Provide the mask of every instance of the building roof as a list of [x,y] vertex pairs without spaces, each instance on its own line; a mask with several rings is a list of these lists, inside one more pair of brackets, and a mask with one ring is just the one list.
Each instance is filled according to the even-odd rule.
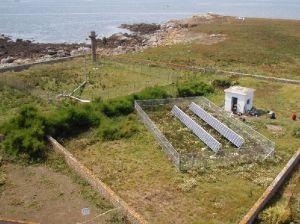
[[233,93],[243,95],[247,95],[251,94],[256,90],[254,89],[249,88],[238,86],[233,86],[229,88],[224,90],[225,93]]

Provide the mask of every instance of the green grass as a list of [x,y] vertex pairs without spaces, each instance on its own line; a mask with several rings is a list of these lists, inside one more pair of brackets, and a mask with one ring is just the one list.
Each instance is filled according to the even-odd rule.
[[223,23],[219,21],[211,24],[202,24],[190,29],[190,32],[198,33],[203,32],[213,34],[226,34],[226,40],[217,44],[209,45],[200,44],[195,42],[188,44],[180,44],[173,46],[162,47],[147,49],[142,52],[121,56],[127,59],[140,60],[148,59],[158,62],[164,62],[188,65],[197,65],[201,67],[213,66],[222,69],[233,71],[238,71],[263,75],[289,78],[292,79],[300,79],[298,71],[300,67],[300,20],[293,21],[289,20],[272,20],[247,18],[243,23],[237,21],[229,23]]
[[171,83],[175,83],[181,72],[145,65],[135,65],[116,63],[103,59],[94,64],[84,58],[79,58],[71,61],[49,65],[44,65],[34,66],[30,69],[19,72],[9,72],[1,74],[0,79],[0,84],[9,86],[25,93],[29,92],[32,95],[43,100],[57,101],[57,95],[63,93],[69,93],[77,87],[81,83],[87,79],[88,82],[83,91],[75,94],[85,99],[90,99],[101,98],[106,99],[121,96],[140,91],[146,87],[157,85],[167,85]]
[[[65,145],[72,153],[98,176],[147,219],[151,223],[213,223],[229,223],[236,223],[260,195],[266,186],[266,179],[268,184],[272,177],[279,171],[279,167],[274,167],[270,162],[263,165],[259,164],[245,164],[239,167],[235,167],[227,169],[194,171],[188,174],[182,174],[177,172],[174,166],[167,158],[150,134],[141,126],[141,132],[130,139],[123,139],[118,141],[106,142],[91,140],[86,134],[75,140],[67,142]],[[182,185],[192,179],[196,179],[196,185],[186,190]]]
[[[210,134],[218,141],[222,144],[222,152],[219,156],[215,156],[213,151],[208,148],[205,144],[184,125],[171,113],[173,103],[165,105],[160,105],[152,107],[145,107],[144,110],[170,142],[179,153],[183,156],[187,153],[194,153],[196,156],[196,166],[202,166],[206,169],[220,166],[224,168],[227,166],[232,166],[233,164],[244,163],[249,160],[253,161],[267,155],[261,151],[261,147],[258,147],[252,140],[240,133],[240,129],[236,129],[236,120],[231,118],[231,122],[224,119],[223,115],[208,107],[202,107],[208,112],[232,129],[244,137],[245,141],[240,151],[239,156],[236,155],[236,147],[205,122],[188,109],[191,102],[202,104],[201,98],[198,99],[181,101],[176,103],[176,104],[181,110],[187,114]],[[217,157],[217,160],[211,160],[210,157]],[[184,161],[180,164],[183,165]]]
[[45,102],[36,97],[32,96],[29,92],[22,91],[17,89],[6,86],[0,85],[0,99],[1,97],[0,106],[0,124],[5,121],[8,120],[15,115],[16,115],[21,105],[28,104],[33,104],[37,105],[40,109],[46,110],[49,109],[49,105]]
[[[149,86],[167,86],[168,91],[175,96],[176,92],[176,84],[185,82],[197,77],[197,81],[201,81],[203,77],[201,73],[177,71],[169,68],[161,68],[153,66],[121,63],[116,63],[106,59],[101,59],[98,63],[94,64],[84,58],[80,58],[70,61],[49,65],[44,65],[34,66],[30,69],[19,72],[9,72],[1,74],[0,79],[0,94],[1,98],[0,107],[0,124],[12,117],[17,113],[19,107],[25,104],[33,104],[38,106],[43,112],[47,112],[61,106],[62,99],[57,97],[58,94],[64,93],[69,93],[87,78],[88,82],[82,91],[78,91],[75,95],[81,98],[94,100],[99,98],[104,99],[108,99],[126,95],[138,92]],[[209,77],[208,73],[205,77]]]
[[290,223],[292,220],[295,224],[300,222],[300,204],[299,200],[300,192],[299,184],[300,184],[299,180],[300,174],[300,166],[298,166],[281,188],[277,194],[268,204],[265,210],[260,214],[259,219],[259,223],[271,223],[269,224],[278,223]]
[[[293,137],[291,127],[299,126],[299,121],[295,122],[290,119],[291,110],[300,111],[299,101],[296,102],[300,87],[295,85],[281,84],[255,80],[248,78],[242,78],[237,81],[243,86],[256,88],[254,105],[263,110],[273,109],[277,115],[277,119],[273,121],[265,116],[247,119],[247,123],[276,143],[276,159],[270,161],[239,164],[224,168],[194,170],[185,174],[178,173],[172,163],[168,159],[149,132],[139,123],[139,132],[132,137],[115,141],[105,141],[95,138],[95,131],[88,132],[75,139],[66,142],[65,146],[100,178],[108,184],[142,215],[152,223],[237,223],[246,212],[255,202],[300,145],[300,139]],[[221,106],[224,98],[224,92],[220,88],[215,94],[210,94],[209,99]],[[285,133],[274,133],[266,128],[267,124],[281,125]],[[210,81],[216,77],[204,75],[202,80]],[[175,135],[178,130],[174,130]]]
[[[141,122],[137,122],[136,133],[125,138],[119,136],[108,139],[119,139],[111,141],[99,136],[99,130],[93,129],[65,142],[65,146],[81,161],[147,219],[152,223],[237,223],[257,199],[300,145],[300,139],[292,135],[293,129],[300,124],[290,119],[291,113],[300,111],[299,86],[262,81],[246,78],[237,79],[240,85],[256,89],[254,103],[256,107],[265,111],[272,110],[277,114],[277,120],[271,120],[265,117],[247,119],[247,123],[276,143],[276,159],[262,163],[246,163],[224,169],[194,170],[186,174],[178,173],[156,142]],[[209,83],[221,77],[217,75],[175,70],[146,65],[113,62],[108,59],[100,59],[95,65],[81,57],[67,62],[50,65],[35,66],[26,71],[1,74],[0,85],[10,86],[0,88],[1,101],[0,106],[0,124],[15,115],[19,106],[30,102],[37,105],[45,112],[52,111],[62,103],[56,98],[57,94],[71,91],[88,77],[88,83],[82,92],[76,94],[82,98],[91,99],[103,98],[107,99],[130,94],[139,91],[148,86],[164,86],[170,94],[176,95],[176,85],[188,81],[201,81]],[[245,23],[219,24],[200,25],[192,28],[190,32],[224,33],[227,37],[226,41],[211,45],[203,45],[195,43],[153,48],[137,53],[128,54],[120,57],[135,60],[147,59],[162,62],[196,65],[203,67],[212,66],[224,69],[273,76],[299,79],[300,59],[300,44],[299,21],[246,19]],[[224,94],[222,89],[216,89],[215,93],[207,97],[218,105],[223,105]],[[113,119],[113,128],[126,127],[128,118]],[[279,125],[285,130],[281,133],[274,133],[266,128],[267,124]],[[84,193],[90,198],[96,198],[89,189]],[[138,121],[137,117],[133,113],[131,120]],[[55,161],[50,159],[49,163],[55,166]]]
[[[88,167],[110,186],[140,213],[152,222],[157,223],[208,223],[212,220],[216,223],[236,223],[252,205],[265,189],[284,164],[300,144],[299,140],[293,137],[291,128],[300,124],[296,122],[291,121],[290,116],[292,112],[300,110],[300,105],[297,99],[300,87],[295,85],[281,84],[245,78],[238,79],[231,77],[241,85],[257,89],[255,96],[255,106],[264,110],[274,110],[279,118],[274,121],[261,117],[257,119],[250,119],[246,122],[276,142],[277,146],[277,160],[273,162],[247,164],[247,163],[227,169],[205,170],[201,169],[185,174],[178,173],[171,162],[167,158],[148,131],[138,122],[138,132],[130,137],[114,141],[106,141],[97,135],[98,130],[92,130],[75,139],[68,140],[65,145]],[[180,72],[172,82],[179,83],[191,80],[209,83],[221,77],[213,74],[205,74],[190,72]],[[219,105],[223,104],[224,94],[222,89],[216,89],[214,94],[209,95],[208,98]],[[276,135],[265,129],[265,124],[272,124],[281,125],[285,130],[284,134]],[[159,69],[155,67],[143,66],[142,68],[150,74],[154,73],[154,81],[161,71],[168,76],[169,69]],[[37,90],[25,94],[23,90],[18,90],[24,98],[31,97],[42,102],[46,102],[43,98],[33,94],[43,89],[37,86]],[[119,86],[112,87],[114,82],[127,82],[128,78],[124,75],[119,77],[120,79],[111,82],[108,77],[104,83],[111,85],[109,89],[118,91]],[[119,66],[130,67],[130,71],[137,71],[135,80],[142,79],[145,74],[138,72],[136,65],[128,65],[118,64],[115,68]],[[172,84],[165,87],[170,93],[175,94],[176,85]],[[164,85],[169,83],[162,79],[157,79],[158,84]],[[118,73],[119,70],[114,70],[114,64],[110,64],[107,68]],[[59,105],[59,101],[53,105],[49,105],[50,110]],[[127,95],[132,91],[125,91],[119,94]],[[91,90],[87,87],[81,94]],[[13,73],[13,75],[21,76],[21,73]],[[119,95],[115,93],[111,97]],[[121,123],[127,119],[121,119]],[[39,67],[31,69],[42,69]],[[74,64],[79,63],[73,60]],[[101,96],[101,91],[97,97]],[[91,96],[88,92],[86,96]],[[115,75],[112,71],[111,76]]]

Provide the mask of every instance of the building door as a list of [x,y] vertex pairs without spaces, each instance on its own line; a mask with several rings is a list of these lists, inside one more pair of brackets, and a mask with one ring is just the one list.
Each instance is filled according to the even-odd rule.
[[232,112],[237,112],[238,100],[238,98],[234,97],[232,97]]

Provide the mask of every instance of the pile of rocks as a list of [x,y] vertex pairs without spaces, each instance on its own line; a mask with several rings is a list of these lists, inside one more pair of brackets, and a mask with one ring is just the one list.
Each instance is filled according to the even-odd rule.
[[154,33],[161,29],[161,25],[159,24],[152,23],[152,24],[141,23],[139,24],[131,24],[133,25],[127,24],[123,24],[118,28],[126,29],[132,32],[142,34],[149,34]]
[[191,18],[179,20],[172,20],[160,25],[158,24],[143,24],[145,23],[129,25],[127,24],[122,24],[119,28],[128,29],[132,33],[119,33],[97,40],[99,49],[98,52],[103,55],[114,55],[125,54],[129,52],[142,51],[147,48],[170,45],[180,43],[189,43],[195,41],[208,45],[214,44],[225,40],[226,36],[222,34],[214,34],[190,32],[190,28],[202,24],[217,22],[231,22],[232,17],[221,16],[209,12],[208,14],[195,16]]
[[15,60],[13,57],[9,56],[8,57],[1,59],[1,64],[9,64],[14,62]]
[[0,67],[4,67],[30,63],[37,62],[59,58],[62,58],[71,56],[75,56],[83,54],[88,53],[90,49],[86,44],[64,44],[66,43],[58,44],[53,44],[35,43],[31,41],[27,40],[17,39],[15,41],[8,37],[0,34]]
[[[214,23],[212,22],[220,21],[226,23],[231,21],[233,17],[226,17],[217,15],[209,12],[207,15],[199,15],[191,18],[179,20],[172,20],[163,24],[147,24],[143,23],[130,25],[126,24],[123,24],[119,27],[130,31],[130,33],[116,33],[109,37],[105,37],[101,39],[97,39],[98,53],[105,55],[114,55],[125,54],[129,52],[142,51],[147,48],[159,46],[165,46],[180,43],[188,43],[193,41],[197,41],[204,44],[213,44],[225,40],[225,35],[219,34],[212,34],[189,32],[189,28],[201,24]],[[7,37],[0,34],[0,67],[10,66],[16,64],[22,64],[46,61],[54,59],[87,54],[91,51],[87,45],[83,44],[44,44],[34,43],[30,41],[19,39],[14,41]]]

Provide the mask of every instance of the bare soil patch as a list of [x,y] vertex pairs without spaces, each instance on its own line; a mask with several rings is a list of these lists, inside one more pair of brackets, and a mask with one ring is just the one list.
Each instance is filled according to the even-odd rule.
[[276,134],[284,134],[284,130],[282,126],[276,125],[266,125],[267,129],[273,133]]
[[[81,195],[81,186],[73,182],[71,178],[62,174],[54,172],[50,168],[43,166],[28,166],[24,167],[19,165],[7,164],[2,167],[6,175],[6,184],[0,188],[0,217],[12,219],[45,223],[80,223],[91,219],[97,215],[105,211],[92,204]],[[107,215],[102,218],[95,219],[93,223],[111,223],[106,220],[110,216]],[[82,208],[89,208],[92,213],[88,216],[82,216],[81,211]]]

